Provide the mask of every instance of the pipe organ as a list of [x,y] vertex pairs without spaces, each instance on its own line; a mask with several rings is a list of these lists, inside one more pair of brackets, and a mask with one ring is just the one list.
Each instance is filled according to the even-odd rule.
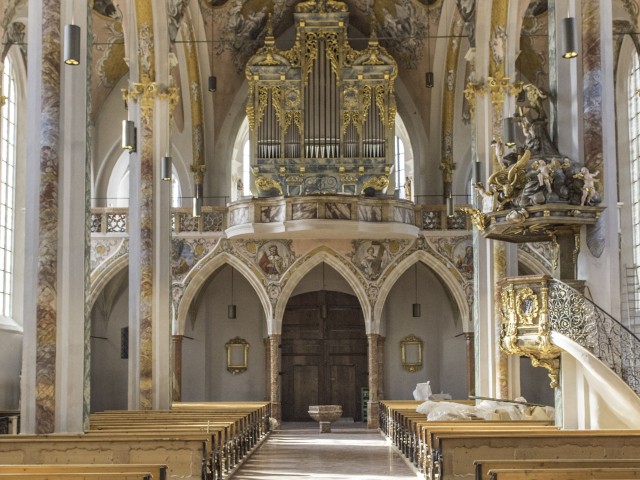
[[298,3],[295,8],[296,37],[292,49],[282,51],[276,47],[270,22],[264,46],[248,61],[245,72],[249,85],[247,112],[251,133],[251,163],[256,186],[259,196],[333,194],[372,195],[385,192],[394,159],[395,106],[394,83],[397,73],[397,64],[384,48],[379,45],[374,28],[366,49],[359,51],[350,47],[347,34],[348,14],[346,4],[332,0],[311,0]]

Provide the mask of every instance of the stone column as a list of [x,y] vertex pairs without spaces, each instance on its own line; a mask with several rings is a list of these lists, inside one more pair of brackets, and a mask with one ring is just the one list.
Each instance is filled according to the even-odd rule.
[[182,353],[183,335],[172,335],[172,352],[173,366],[172,397],[172,401],[177,402],[181,401],[182,368]]
[[128,228],[129,236],[129,256],[137,261],[129,263],[129,318],[130,346],[129,369],[129,409],[169,409],[172,396],[171,386],[170,269],[169,263],[171,234],[170,209],[170,182],[161,181],[159,158],[169,151],[170,133],[169,129],[172,107],[177,100],[177,92],[170,85],[168,58],[169,47],[167,35],[154,35],[154,31],[166,32],[168,28],[166,15],[154,14],[155,2],[135,0],[134,25],[127,24],[129,35],[130,81],[126,95],[129,119],[134,121],[137,131],[137,145],[129,163],[130,193]]
[[[22,389],[24,403],[36,402],[32,410],[23,406],[22,431],[41,434],[54,432],[55,427],[56,391],[56,343],[58,314],[57,305],[58,216],[59,212],[58,193],[60,124],[61,6],[60,1],[44,0],[29,6],[30,27],[28,33],[29,45],[40,45],[41,51],[29,51],[29,91],[34,93],[33,103],[27,106],[39,105],[35,119],[33,109],[29,108],[29,122],[35,127],[32,131],[40,133],[39,142],[29,142],[27,153],[28,171],[35,172],[35,189],[26,194],[26,249],[27,265],[25,275],[27,281],[33,280],[33,288],[25,287],[25,338],[29,332],[36,332],[32,352],[25,343],[23,358],[23,370],[35,367],[33,378],[35,388]],[[30,79],[40,77],[37,85]]]
[[385,353],[384,349],[386,338],[387,337],[379,336],[378,343],[378,356],[379,360],[378,365],[378,379],[379,377],[378,386],[379,400],[384,400],[384,379],[385,381],[384,373],[384,369]]
[[[603,199],[601,206],[606,207],[597,223],[587,227],[586,243],[588,247],[580,257],[579,271],[583,278],[589,278],[590,288],[594,295],[594,302],[616,318],[620,318],[621,307],[620,266],[618,250],[617,167],[615,107],[614,54],[612,31],[613,4],[596,0],[584,0],[575,4],[582,9],[582,45],[579,58],[582,59],[583,122],[584,163],[591,173],[599,172],[597,188]],[[608,264],[608,268],[601,267]]]
[[270,388],[271,416],[276,420],[278,425],[280,425],[282,420],[281,413],[281,383],[280,379],[281,361],[281,334],[274,334],[270,336],[270,373],[269,378]]
[[369,400],[367,406],[368,414],[367,427],[373,429],[379,427],[379,410],[380,390],[380,354],[379,350],[380,338],[380,334],[368,334],[368,355],[369,377]]
[[271,399],[270,398],[271,387],[270,382],[271,354],[270,342],[271,341],[269,336],[263,339],[264,344],[265,376],[265,400]]
[[475,360],[474,337],[474,332],[464,332],[464,335],[466,343],[467,369],[467,387],[468,395],[471,396],[475,395]]
[[[81,432],[88,409],[88,362],[85,353],[88,346],[88,311],[85,300],[88,265],[88,239],[85,229],[89,195],[85,146],[87,142],[87,79],[86,56],[79,67],[68,67],[61,73],[61,26],[70,16],[70,6],[66,2],[44,0],[28,5],[29,24],[28,91],[32,93],[28,98],[26,127],[31,132],[36,132],[35,141],[27,142],[26,152],[27,178],[25,193],[25,226],[24,307],[24,328],[21,389],[21,420],[23,433]],[[87,8],[85,4],[77,23],[87,35]],[[63,95],[75,101],[63,105],[61,99]],[[86,42],[82,41],[82,51],[86,53]]]

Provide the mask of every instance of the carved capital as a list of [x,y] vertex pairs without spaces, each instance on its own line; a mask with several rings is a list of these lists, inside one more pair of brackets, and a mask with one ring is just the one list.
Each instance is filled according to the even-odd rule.
[[199,184],[203,184],[204,176],[205,171],[206,173],[206,165],[203,164],[195,165],[192,164],[190,168],[194,176],[194,183]]
[[132,82],[129,88],[121,90],[123,99],[127,104],[132,102],[139,103],[142,116],[149,116],[153,110],[153,105],[156,100],[166,100],[169,104],[170,115],[172,115],[173,111],[179,100],[179,89],[176,87],[167,87],[158,85],[156,82]]

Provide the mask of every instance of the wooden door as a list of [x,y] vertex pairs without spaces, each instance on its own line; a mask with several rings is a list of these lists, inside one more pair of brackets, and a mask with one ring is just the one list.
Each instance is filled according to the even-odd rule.
[[361,422],[360,389],[368,385],[367,342],[362,312],[356,297],[342,293],[321,291],[299,295],[290,299],[283,319],[282,342],[282,413],[283,421],[309,421],[308,406],[320,404],[336,404],[343,406],[343,417],[349,417]]

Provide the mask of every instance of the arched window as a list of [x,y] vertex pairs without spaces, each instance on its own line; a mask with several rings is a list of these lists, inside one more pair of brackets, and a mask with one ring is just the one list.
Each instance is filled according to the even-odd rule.
[[4,62],[2,81],[2,94],[4,98],[4,104],[1,109],[0,168],[0,315],[8,318],[12,316],[13,255],[14,225],[14,196],[16,149],[17,99],[16,84],[12,64],[8,56]]
[[630,198],[632,229],[633,259],[636,266],[640,265],[640,99],[638,92],[640,89],[640,62],[637,53],[634,52],[628,85],[628,97],[629,101],[628,105],[629,121],[630,181]]

